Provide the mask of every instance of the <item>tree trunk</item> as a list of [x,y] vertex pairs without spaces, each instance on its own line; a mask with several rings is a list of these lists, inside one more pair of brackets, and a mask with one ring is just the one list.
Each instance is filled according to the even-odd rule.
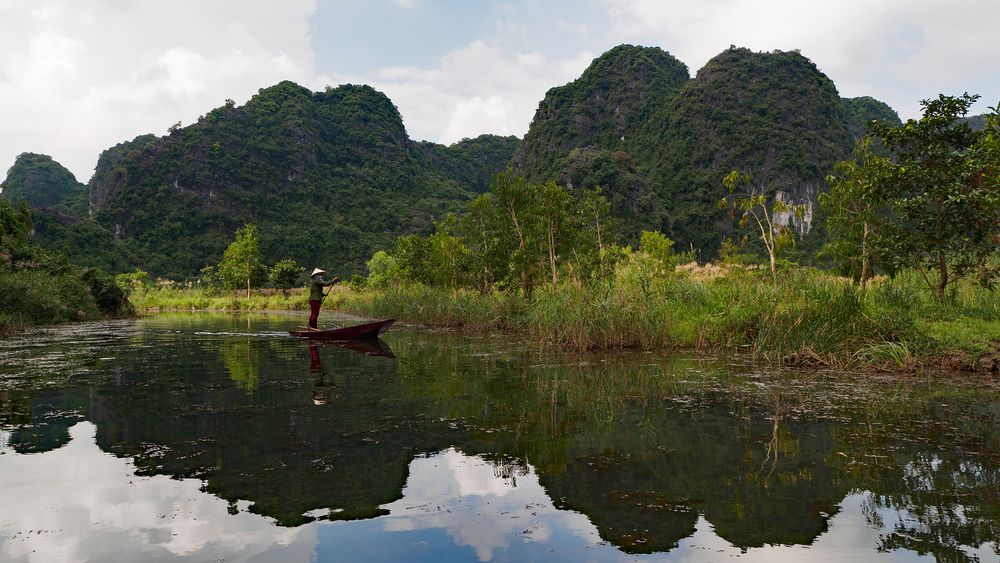
[[938,260],[939,278],[935,291],[935,297],[938,302],[943,302],[945,298],[945,291],[949,281],[949,276],[946,258],[944,252],[939,252]]
[[[519,246],[523,259],[526,259],[526,246],[523,232],[516,217],[516,213],[512,204],[508,203],[508,209],[514,226],[519,238]],[[522,264],[521,274],[522,286],[522,290],[526,299],[530,298],[530,288],[528,282],[527,268],[526,264]]]
[[554,246],[554,229],[552,223],[549,221],[548,230],[549,258],[553,286],[557,283],[557,276]]
[[601,275],[603,279],[605,276],[605,258],[603,252],[603,247],[601,233],[601,227],[599,218],[599,214],[595,213],[595,217],[596,231],[599,255],[599,260]]
[[861,291],[865,290],[869,275],[870,262],[867,242],[869,234],[869,227],[866,222],[863,227],[862,250],[862,268],[860,276],[860,287]]
[[772,277],[772,283],[774,288],[777,289],[776,272],[776,259],[775,244],[773,238],[773,232],[772,237],[769,244],[767,240],[765,240],[765,246],[768,252],[769,256],[770,270]]

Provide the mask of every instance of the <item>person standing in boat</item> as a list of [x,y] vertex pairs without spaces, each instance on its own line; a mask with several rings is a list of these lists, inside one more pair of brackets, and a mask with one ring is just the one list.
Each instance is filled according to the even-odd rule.
[[324,288],[340,282],[340,278],[335,276],[330,282],[324,281],[323,277],[326,273],[323,269],[317,268],[311,273],[309,303],[311,311],[308,327],[311,329],[317,329],[317,323],[322,301],[325,299]]

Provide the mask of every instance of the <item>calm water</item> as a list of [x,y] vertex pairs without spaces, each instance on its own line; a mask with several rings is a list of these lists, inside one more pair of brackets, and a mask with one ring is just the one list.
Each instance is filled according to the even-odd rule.
[[501,338],[474,338],[403,327],[387,332],[381,345],[357,350],[293,340],[283,332],[304,320],[292,315],[235,316],[179,314],[129,321],[59,327],[0,342],[0,561],[148,561],[180,559],[202,561],[490,561],[527,560],[842,561],[897,560],[1000,561],[1000,396],[990,380],[946,386],[925,378],[880,379],[788,372],[737,363],[637,353],[597,355],[558,354]]

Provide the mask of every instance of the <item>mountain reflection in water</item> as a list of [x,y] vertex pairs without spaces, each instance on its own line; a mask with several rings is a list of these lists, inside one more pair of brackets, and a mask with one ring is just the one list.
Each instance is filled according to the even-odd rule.
[[63,335],[57,330],[0,343],[0,559],[216,559],[427,559],[468,560],[684,558],[909,560],[928,553],[949,560],[998,560],[1000,402],[992,390],[784,373],[757,373],[742,365],[638,354],[570,358],[491,338],[472,338],[405,329],[391,331],[378,350],[358,351],[283,338],[281,331],[301,321],[295,317],[242,318],[176,314]]

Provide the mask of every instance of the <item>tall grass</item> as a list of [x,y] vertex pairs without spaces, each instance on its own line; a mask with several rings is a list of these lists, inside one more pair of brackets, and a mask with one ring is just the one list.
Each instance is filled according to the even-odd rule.
[[405,288],[390,288],[382,291],[368,292],[340,292],[331,295],[332,302],[329,306],[349,312],[375,317],[390,317],[433,325],[461,327],[475,331],[512,330],[522,328],[516,321],[523,318],[528,307],[524,300],[513,293],[495,292],[484,294],[468,290],[452,290],[441,288],[418,285]]
[[[433,325],[462,327],[474,330],[509,330],[561,347],[581,349],[602,348],[630,348],[653,349],[677,348],[739,352],[766,360],[819,365],[867,364],[897,368],[910,366],[914,359],[956,350],[982,354],[991,342],[1000,343],[1000,321],[996,320],[997,294],[968,284],[959,288],[950,304],[936,304],[921,290],[921,281],[911,275],[873,283],[864,293],[848,281],[808,269],[791,269],[774,288],[759,272],[736,271],[726,276],[700,281],[680,275],[654,277],[628,265],[604,283],[589,284],[569,282],[537,289],[528,301],[513,293],[487,293],[416,286],[341,295],[337,306],[355,313],[376,317],[391,317]],[[948,331],[945,339],[941,332],[955,323],[971,323],[975,330]]]

